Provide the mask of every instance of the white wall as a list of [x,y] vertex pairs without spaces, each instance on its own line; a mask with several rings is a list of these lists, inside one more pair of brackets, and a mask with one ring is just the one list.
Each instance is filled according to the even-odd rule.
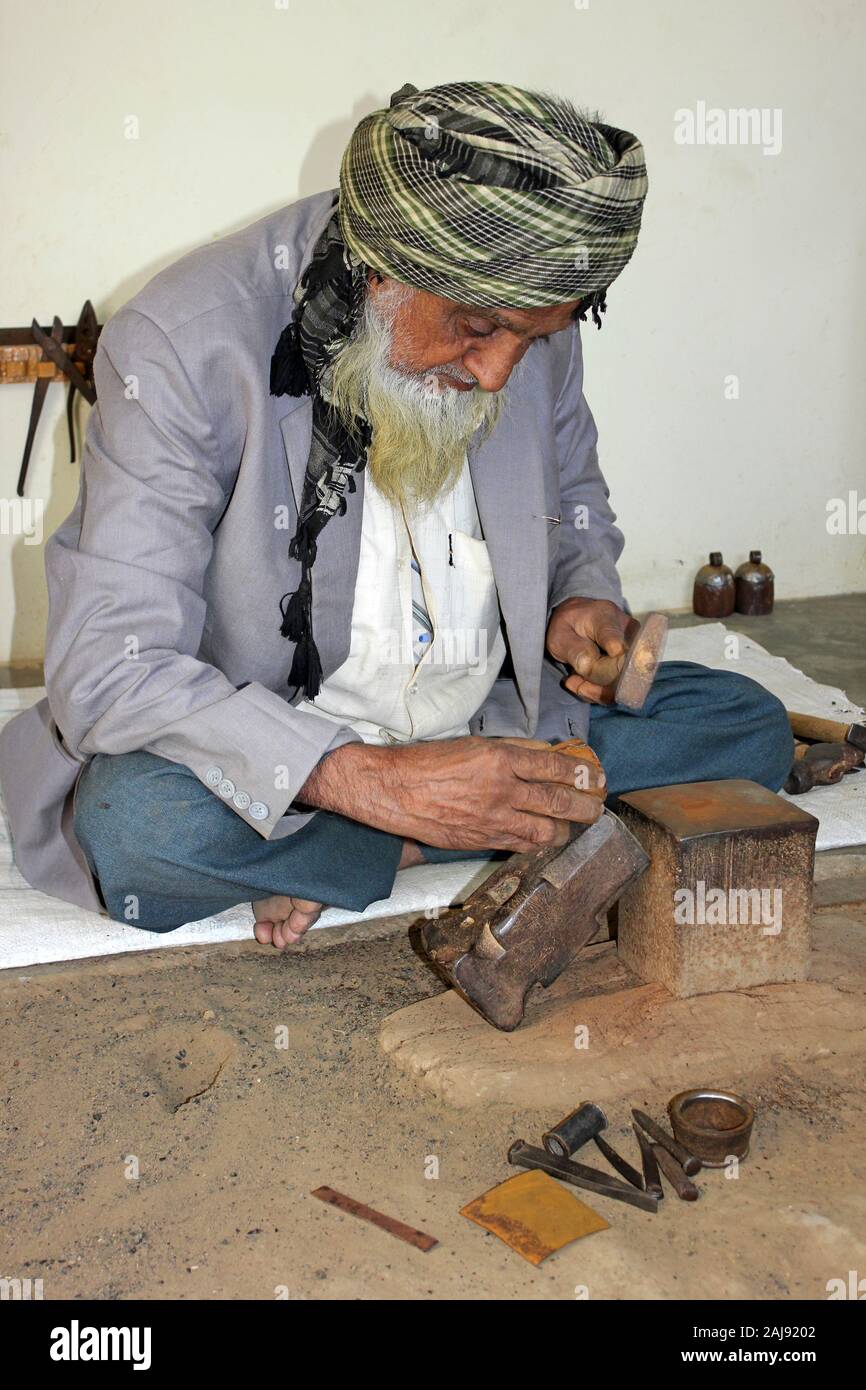
[[[640,135],[646,146],[651,185],[639,252],[612,292],[604,330],[586,329],[587,393],[600,426],[603,462],[628,543],[621,568],[635,606],[687,604],[694,570],[713,546],[735,562],[759,545],[774,568],[781,597],[866,589],[863,535],[827,535],[827,499],[866,489],[862,436],[864,179],[861,66],[866,10],[857,0],[578,0],[367,0],[95,0],[80,6],[57,0],[2,0],[2,324],[74,320],[88,295],[104,320],[158,270],[192,247],[251,222],[268,210],[335,183],[340,153],[356,121],[408,80],[420,87],[456,79],[496,79],[563,93]],[[40,548],[3,534],[0,538],[0,660],[39,657],[46,613]],[[702,101],[711,107],[782,109],[782,149],[775,157],[749,145],[683,146],[674,141],[674,113]],[[44,499],[47,534],[75,501],[77,471],[68,465],[62,388],[52,386],[31,469],[29,493]],[[1,497],[12,497],[29,414],[32,387],[0,389]],[[739,377],[739,400],[724,399],[725,377]],[[140,139],[124,138],[129,116],[140,122]]]

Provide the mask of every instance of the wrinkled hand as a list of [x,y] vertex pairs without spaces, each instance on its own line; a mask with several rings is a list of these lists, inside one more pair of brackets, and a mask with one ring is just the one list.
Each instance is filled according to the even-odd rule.
[[566,677],[563,683],[566,689],[587,702],[604,704],[613,702],[613,687],[618,673],[616,659],[625,653],[640,624],[610,601],[573,598],[563,602],[552,613],[546,636],[546,649],[554,659],[571,667],[575,674]]
[[568,841],[571,823],[592,824],[602,813],[606,785],[603,772],[594,762],[580,760],[529,740],[468,737],[385,748],[350,742],[320,760],[298,797],[300,801],[345,815],[377,828],[437,847],[470,850],[493,848],[522,853]]

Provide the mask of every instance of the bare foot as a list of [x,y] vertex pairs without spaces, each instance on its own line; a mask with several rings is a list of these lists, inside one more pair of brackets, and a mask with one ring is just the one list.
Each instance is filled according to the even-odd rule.
[[[252,903],[255,919],[255,938],[261,944],[271,944],[279,949],[298,942],[306,932],[317,920],[324,908],[322,903],[295,897],[275,895]],[[409,867],[425,862],[418,843],[405,839],[398,869]]]
[[301,898],[276,895],[252,903],[255,919],[255,938],[261,944],[271,944],[281,950],[291,944],[296,944],[319,917],[323,909],[323,904]]

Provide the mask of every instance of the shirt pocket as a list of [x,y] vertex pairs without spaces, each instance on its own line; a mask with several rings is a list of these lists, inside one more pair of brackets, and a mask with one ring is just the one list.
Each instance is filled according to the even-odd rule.
[[459,531],[450,533],[450,613],[440,615],[440,627],[444,641],[450,645],[456,665],[476,665],[491,648],[501,620],[493,569],[486,542]]

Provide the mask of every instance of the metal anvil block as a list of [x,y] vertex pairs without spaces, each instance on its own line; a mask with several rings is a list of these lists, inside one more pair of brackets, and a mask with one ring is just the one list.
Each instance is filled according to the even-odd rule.
[[762,983],[804,980],[808,975],[814,856],[818,820],[756,783],[734,779],[669,786],[627,793],[620,798],[619,813],[652,860],[648,872],[624,893],[618,904],[618,951],[624,963],[645,981],[659,982],[677,997],[742,988]]
[[609,909],[626,887],[647,867],[647,855],[617,817],[606,810],[596,823],[577,832],[566,847],[510,856],[460,908],[451,909],[422,927],[421,939],[425,952],[443,974],[492,1025],[508,1032],[517,1027],[523,1018],[526,997],[534,984],[550,985],[594,935]]

